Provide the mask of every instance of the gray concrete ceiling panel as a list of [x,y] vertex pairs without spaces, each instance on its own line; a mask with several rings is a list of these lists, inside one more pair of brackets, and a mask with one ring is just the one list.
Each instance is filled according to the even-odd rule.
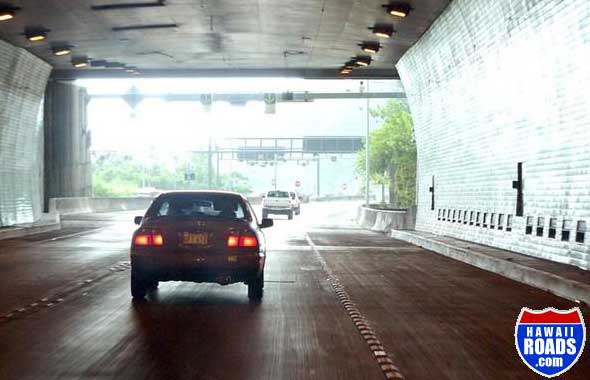
[[[50,63],[58,70],[72,70],[69,57],[54,57],[49,47],[57,43],[74,45],[74,55],[86,55],[90,58],[121,62],[148,71],[189,70],[248,69],[267,69],[270,76],[275,71],[284,75],[286,69],[297,69],[297,73],[306,72],[323,73],[328,76],[337,76],[338,68],[351,57],[362,53],[358,45],[361,41],[378,41],[368,28],[377,23],[392,23],[397,32],[390,40],[381,40],[382,48],[369,68],[356,71],[357,76],[371,76],[371,72],[396,74],[394,65],[408,48],[419,38],[448,4],[451,0],[434,0],[410,1],[414,9],[406,19],[396,19],[388,15],[383,7],[387,0],[167,0],[164,6],[93,11],[92,6],[138,2],[138,0],[5,0],[22,8],[13,21],[0,23],[0,38],[28,50]],[[37,25],[50,29],[47,41],[31,43],[23,36],[24,28]],[[177,24],[178,27],[117,31],[112,28],[147,27],[156,24]],[[104,71],[100,68],[85,69],[86,74]]]

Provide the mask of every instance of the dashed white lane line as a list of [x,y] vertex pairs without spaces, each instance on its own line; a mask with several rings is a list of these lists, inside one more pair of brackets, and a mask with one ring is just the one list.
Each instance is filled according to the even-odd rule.
[[[386,350],[366,319],[352,300],[338,279],[333,273],[322,256],[319,251],[324,249],[324,246],[317,247],[307,233],[306,240],[319,261],[322,267],[329,274],[327,279],[342,305],[366,343],[375,358],[376,362],[386,379],[405,379],[398,367],[393,362],[389,354]],[[339,250],[345,250],[351,247],[339,247]]]
[[98,228],[94,228],[87,230],[83,231],[65,235],[55,237],[42,240],[35,242],[36,244],[50,242],[62,240],[70,238],[75,237],[81,236],[97,232],[106,228],[108,227],[96,227]]
[[[102,271],[101,274],[98,274],[93,278],[82,281],[79,280],[70,287],[58,294],[48,297],[39,298],[37,302],[33,302],[17,308],[10,312],[4,314],[0,314],[0,325],[15,320],[24,318],[29,315],[37,312],[45,308],[52,308],[65,301],[73,294],[85,287],[87,287],[106,278],[114,273],[111,271]],[[110,269],[115,268],[117,272],[128,270],[130,267],[130,262],[121,262]]]

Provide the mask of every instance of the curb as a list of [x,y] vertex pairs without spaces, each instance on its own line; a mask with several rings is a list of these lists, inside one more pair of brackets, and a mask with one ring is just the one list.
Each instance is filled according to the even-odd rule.
[[0,229],[0,240],[19,238],[26,236],[43,233],[49,232],[61,229],[61,223],[60,219],[58,215],[52,214],[55,216],[46,216],[46,219],[50,217],[54,220],[42,222],[42,220],[32,224],[26,225],[17,225],[17,226]]
[[516,281],[554,294],[561,297],[574,301],[582,301],[590,306],[590,285],[564,278],[557,275],[509,261],[451,245],[432,239],[414,234],[411,232],[396,230],[391,230],[391,237],[423,248],[487,271],[492,272]]

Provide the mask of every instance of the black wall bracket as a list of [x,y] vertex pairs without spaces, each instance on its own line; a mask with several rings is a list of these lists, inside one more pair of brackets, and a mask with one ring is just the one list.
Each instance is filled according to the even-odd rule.
[[524,214],[523,186],[523,163],[519,162],[517,166],[517,180],[512,182],[512,188],[517,190],[516,211],[516,216],[523,216]]
[[435,178],[433,174],[432,179],[432,185],[433,186],[429,187],[429,191],[431,194],[431,210],[435,210]]

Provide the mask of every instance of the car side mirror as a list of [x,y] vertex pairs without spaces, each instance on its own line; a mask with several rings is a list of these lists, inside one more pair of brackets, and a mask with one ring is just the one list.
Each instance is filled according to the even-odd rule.
[[275,224],[274,223],[273,219],[267,218],[263,218],[259,226],[262,229],[266,228],[271,227]]
[[136,225],[140,225],[142,223],[143,217],[141,216],[137,216],[134,218],[134,222]]

